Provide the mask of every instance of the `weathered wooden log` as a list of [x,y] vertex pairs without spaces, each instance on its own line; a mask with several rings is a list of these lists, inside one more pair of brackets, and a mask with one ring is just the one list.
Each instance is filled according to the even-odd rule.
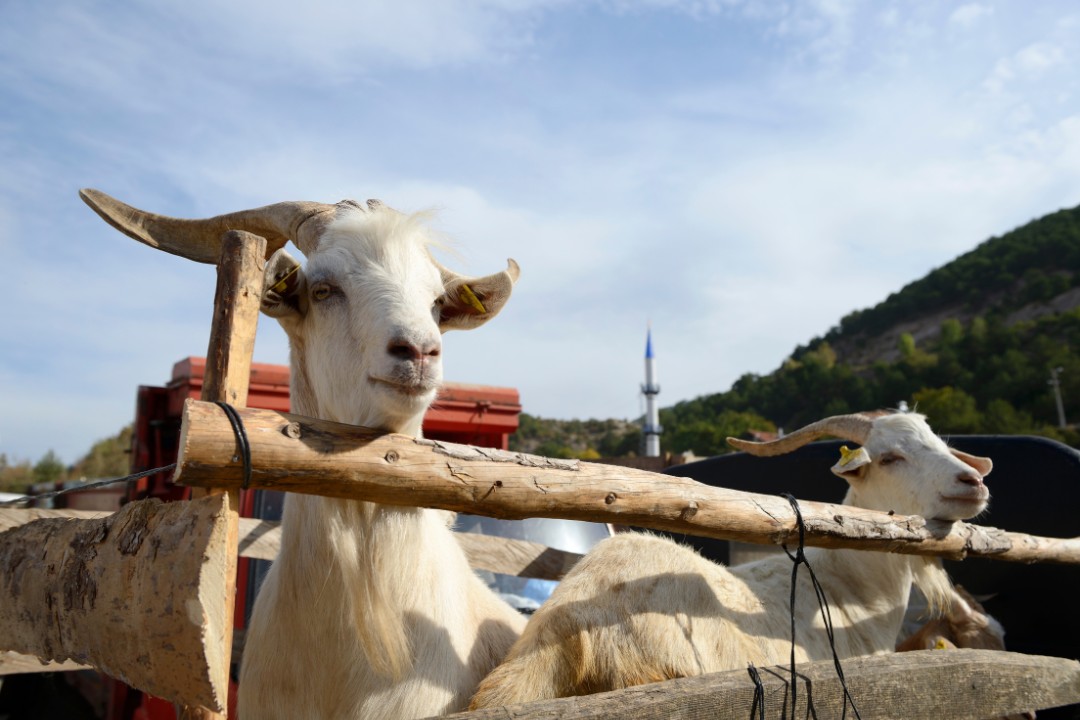
[[[248,232],[233,230],[224,233],[217,274],[217,281],[205,372],[201,398],[210,402],[224,402],[238,408],[246,405],[250,380],[250,372],[263,286],[263,270],[267,239]],[[192,498],[205,494],[229,492],[231,510],[228,519],[228,542],[232,564],[223,602],[231,609],[235,603],[236,554],[238,533],[239,489],[223,488],[211,485],[193,489]],[[213,720],[222,716],[206,708],[182,707],[179,713],[179,720]],[[220,644],[225,657],[231,657],[232,631],[232,613],[221,635],[207,641]],[[227,684],[229,670],[226,665],[224,680]]]
[[[707,486],[692,480],[633,469],[571,460],[560,460],[413,438],[273,411],[248,409],[240,413],[252,448],[252,486],[397,505],[433,507],[499,518],[549,517],[626,524],[716,538],[766,544],[798,543],[797,517],[786,499]],[[800,501],[808,545],[863,549],[959,558],[974,556],[1021,562],[1080,563],[1080,539],[1044,538],[963,523],[949,523],[819,502]],[[189,400],[185,406],[175,480],[185,484],[239,486],[243,478],[233,428],[218,407]]]
[[[1076,660],[984,650],[933,650],[852,658],[844,661],[844,678],[862,717],[878,720],[977,720],[1080,702],[1080,664]],[[756,717],[755,686],[747,670],[741,669],[591,695],[530,703],[445,716],[443,720],[550,720],[554,718],[633,720],[744,720]],[[764,691],[765,718],[780,720],[791,717],[841,718],[843,691],[831,660],[798,665],[795,712],[791,712],[788,667],[758,668]],[[807,702],[812,703],[813,713],[808,711]]]
[[[532,578],[558,580],[581,558],[580,554],[551,548],[534,542],[470,533],[461,533],[457,536],[473,568],[504,574]],[[280,547],[281,530],[278,522],[240,517],[238,551],[241,558],[275,560]],[[28,508],[24,509],[0,509],[0,532],[43,517],[88,518],[100,518],[108,515],[100,511]]]
[[190,502],[162,503],[154,499],[131,503],[118,512],[100,519],[43,519],[0,533],[0,648],[59,662],[70,660],[91,666],[158,697],[221,710],[225,703],[229,657],[216,641],[232,619],[232,607],[223,603],[233,561],[227,544],[229,502],[224,494]]

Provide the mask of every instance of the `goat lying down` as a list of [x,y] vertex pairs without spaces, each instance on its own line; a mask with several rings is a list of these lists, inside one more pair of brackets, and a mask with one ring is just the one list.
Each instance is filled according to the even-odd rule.
[[[656,536],[626,533],[601,542],[571,571],[532,619],[504,662],[483,681],[470,707],[480,708],[612,690],[645,683],[756,665],[786,664],[790,655],[790,558],[780,555],[730,569],[706,560],[692,550]],[[897,414],[875,417],[851,415],[821,420],[770,444],[728,439],[735,446],[760,456],[783,454],[828,434],[862,445],[855,451],[846,450],[832,471],[850,483],[844,504],[950,521],[972,518],[984,510],[990,497],[982,478],[991,471],[991,460],[949,449],[918,414]],[[937,608],[952,596],[951,584],[937,559],[869,551],[806,548],[806,555],[828,596],[836,637],[836,650],[840,658],[893,651],[913,582]],[[797,628],[796,660],[800,662],[830,658],[831,652],[807,572],[800,573],[795,612]]]

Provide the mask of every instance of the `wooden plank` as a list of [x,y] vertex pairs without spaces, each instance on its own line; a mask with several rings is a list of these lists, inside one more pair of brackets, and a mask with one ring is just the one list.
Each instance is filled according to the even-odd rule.
[[57,662],[72,661],[93,666],[155,696],[218,708],[227,690],[228,657],[203,644],[204,637],[218,637],[233,613],[222,601],[232,566],[227,540],[228,496],[221,495],[190,502],[163,503],[152,499],[133,503],[102,519],[41,519],[0,534],[0,648]]
[[[475,569],[522,577],[555,580],[561,579],[582,556],[578,553],[559,550],[538,543],[501,537],[462,532],[456,535],[471,565]],[[281,531],[278,523],[241,517],[239,551],[241,557],[269,560],[276,559],[280,544]]]
[[[471,565],[475,569],[522,577],[555,580],[561,579],[582,556],[578,553],[559,550],[534,542],[463,532],[456,535]],[[247,518],[240,518],[240,556],[274,561],[280,546],[280,527],[278,523]]]
[[583,555],[545,546],[539,543],[471,533],[457,533],[457,538],[473,568],[528,578],[560,580]]
[[[457,536],[473,568],[522,577],[558,580],[582,557],[579,553],[564,551],[527,541],[469,533],[459,533]],[[239,521],[238,552],[240,557],[272,561],[276,559],[280,546],[281,530],[278,522],[241,517]],[[27,508],[23,509],[0,509],[0,532],[43,517],[90,518],[106,517],[108,513],[93,511]]]
[[[204,380],[201,397],[207,402],[225,402],[239,409],[246,404],[262,289],[266,239],[254,234],[232,230],[223,236]],[[239,504],[239,488],[221,488],[212,484],[192,491],[193,499],[205,493],[227,492],[230,496],[229,538],[230,554],[233,563],[229,576],[230,581],[225,590],[224,601],[230,610],[228,622],[219,635],[207,638],[207,642],[218,648],[224,658],[230,658],[233,635],[232,618],[236,589],[236,561],[238,544]],[[178,720],[211,720],[225,717],[207,708],[181,707]],[[226,661],[223,678],[227,686],[229,665]],[[214,709],[222,710],[225,698]]]
[[[392,505],[433,507],[499,518],[549,517],[625,524],[716,538],[766,544],[790,544],[798,541],[797,520],[790,504],[782,498],[707,486],[693,480],[632,469],[571,460],[560,460],[414,438],[273,411],[249,409],[240,413],[252,443],[253,487],[365,500]],[[1043,538],[964,523],[950,523],[819,502],[800,501],[808,545],[863,549],[954,558],[973,556],[1020,562],[1080,563],[1080,539]],[[190,400],[185,405],[176,480],[186,484],[238,487],[242,480],[241,465],[236,458],[233,430],[218,408]]]
[[[985,650],[931,650],[847,659],[843,668],[849,690],[863,718],[878,720],[977,720],[1080,702],[1080,664],[1076,660]],[[742,669],[578,697],[544,701],[444,716],[446,720],[553,720],[557,718],[601,720],[669,720],[745,720],[759,716],[750,712],[754,702],[755,687],[746,669]],[[831,659],[798,666],[795,713],[791,715],[788,668],[781,666],[758,669],[764,689],[765,718],[779,720],[789,717],[811,717],[806,704],[811,701],[817,719],[841,718],[842,688]],[[847,717],[855,717],[848,707]]]

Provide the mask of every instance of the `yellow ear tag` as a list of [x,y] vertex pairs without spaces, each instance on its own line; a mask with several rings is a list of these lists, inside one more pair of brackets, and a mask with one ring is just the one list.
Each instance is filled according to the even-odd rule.
[[943,637],[938,636],[933,649],[938,650],[943,650],[948,649],[948,645]]
[[290,278],[297,273],[299,269],[299,265],[295,266],[270,288],[270,290],[279,294],[285,292],[288,286],[287,283]]
[[481,313],[486,314],[486,309],[472,289],[466,284],[461,284],[459,291],[459,299],[464,303]]
[[841,467],[846,466],[848,464],[858,456],[860,448],[853,450],[849,449],[846,445],[840,447],[841,458],[838,464]]

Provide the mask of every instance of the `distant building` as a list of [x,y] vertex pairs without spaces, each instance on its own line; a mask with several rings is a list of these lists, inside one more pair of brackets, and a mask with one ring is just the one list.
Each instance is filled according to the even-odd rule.
[[660,457],[660,436],[662,429],[659,419],[656,397],[660,393],[660,388],[656,381],[655,360],[651,340],[651,326],[647,331],[647,338],[645,354],[645,382],[641,387],[642,392],[645,396],[646,404],[646,410],[643,431],[645,442],[645,457]]

